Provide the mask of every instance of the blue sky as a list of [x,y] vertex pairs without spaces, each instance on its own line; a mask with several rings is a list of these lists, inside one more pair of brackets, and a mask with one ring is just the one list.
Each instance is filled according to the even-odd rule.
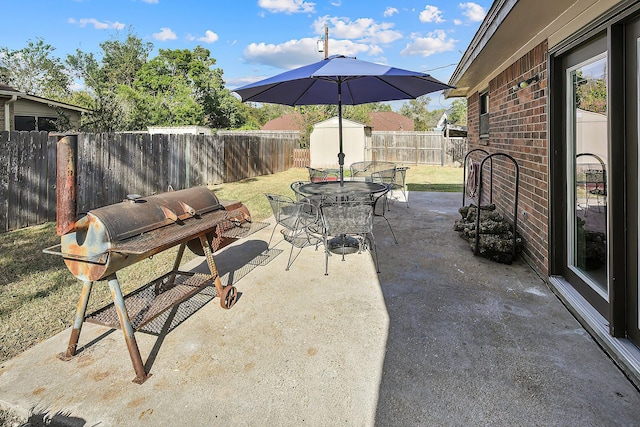
[[[88,52],[100,53],[99,44],[116,36],[124,38],[129,30],[145,41],[153,42],[155,49],[192,49],[198,45],[208,48],[224,73],[224,79],[230,89],[279,73],[287,69],[321,60],[325,54],[318,51],[318,41],[324,34],[325,22],[329,29],[329,54],[342,54],[406,69],[426,72],[443,81],[447,82],[490,6],[491,0],[458,1],[436,0],[408,1],[374,0],[357,1],[353,0],[225,0],[0,0],[5,19],[0,27],[0,45],[13,49],[19,49],[39,37],[56,48],[56,54],[62,58],[78,49]],[[433,108],[445,102],[441,96],[432,96]]]

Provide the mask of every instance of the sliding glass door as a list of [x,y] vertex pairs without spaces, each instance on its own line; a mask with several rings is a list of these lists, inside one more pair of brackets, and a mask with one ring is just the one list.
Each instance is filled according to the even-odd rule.
[[607,229],[608,191],[607,187],[609,166],[608,149],[608,123],[607,84],[608,79],[607,55],[604,51],[566,70],[567,106],[567,189],[567,264],[574,274],[603,299],[608,302],[608,240]]

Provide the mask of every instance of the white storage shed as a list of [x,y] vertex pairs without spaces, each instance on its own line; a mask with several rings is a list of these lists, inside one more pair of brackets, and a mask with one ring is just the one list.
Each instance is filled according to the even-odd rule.
[[[334,117],[316,124],[310,136],[310,166],[316,168],[338,168],[339,138],[339,128],[338,117]],[[366,148],[370,146],[371,142],[371,127],[364,124],[343,118],[342,122],[343,134],[343,151],[345,154],[344,166],[347,171],[351,163],[365,160]]]

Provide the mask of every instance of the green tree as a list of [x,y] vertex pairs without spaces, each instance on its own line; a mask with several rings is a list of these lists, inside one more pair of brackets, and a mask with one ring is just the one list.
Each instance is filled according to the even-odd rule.
[[258,126],[258,128],[271,120],[294,111],[294,107],[284,105],[265,103],[257,105],[253,103],[249,102],[247,103],[243,103],[251,118]]
[[129,30],[124,41],[119,41],[117,32],[115,37],[107,41],[99,44],[103,52],[102,61],[102,70],[104,79],[110,82],[115,86],[126,85],[124,86],[132,87],[137,77],[138,72],[147,62],[150,54],[153,49],[153,44],[149,42],[144,42]]
[[576,107],[591,112],[606,114],[607,112],[607,86],[605,80],[602,78],[582,78],[576,88]]
[[371,124],[370,113],[374,112],[387,111],[392,111],[391,105],[380,103],[368,103],[366,104],[353,105],[343,106],[343,117],[348,119],[369,125]]
[[246,111],[224,86],[221,69],[212,67],[217,63],[210,55],[210,50],[198,46],[193,51],[186,49],[169,50],[161,49],[158,55],[143,65],[137,74],[137,78],[131,90],[121,90],[120,93],[126,100],[127,109],[140,129],[150,125],[205,125],[216,128],[234,128],[242,126],[248,119]]
[[65,71],[64,61],[54,56],[55,48],[48,44],[40,37],[33,41],[29,40],[26,47],[18,50],[12,50],[6,47],[0,47],[0,81],[5,83],[23,92],[33,95],[64,102],[68,102],[71,97],[70,87],[72,82],[70,76]]
[[467,103],[466,98],[456,98],[452,103],[450,108],[448,111],[448,121],[452,124],[463,126],[466,126],[467,122]]
[[93,53],[85,53],[76,49],[76,54],[67,56],[66,62],[75,77],[84,84],[84,89],[74,92],[72,99],[73,103],[84,107],[90,110],[89,114],[84,116],[81,126],[83,130],[95,132],[108,132],[118,130],[119,124],[122,120],[122,114],[116,100],[114,88],[109,85],[100,66]]
[[73,101],[91,110],[83,122],[83,129],[96,132],[108,132],[126,130],[138,130],[136,126],[130,127],[131,123],[136,123],[131,118],[134,113],[132,109],[132,101],[126,97],[131,93],[131,87],[135,81],[138,72],[146,62],[153,47],[151,43],[144,43],[130,31],[124,40],[118,40],[118,34],[111,39],[100,44],[102,51],[102,60],[98,61],[93,53],[85,53],[78,49],[74,55],[67,55],[66,63],[76,79],[84,84],[84,89],[74,94]]
[[430,99],[426,94],[415,99],[410,100],[402,106],[399,112],[406,117],[411,118],[414,122],[414,129],[417,131],[426,131],[431,129],[436,126],[445,109],[438,109],[429,111],[428,106]]

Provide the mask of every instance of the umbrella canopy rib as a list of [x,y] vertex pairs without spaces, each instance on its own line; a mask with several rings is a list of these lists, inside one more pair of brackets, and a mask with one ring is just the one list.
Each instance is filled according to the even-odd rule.
[[312,83],[308,85],[307,89],[298,96],[292,105],[294,106],[297,105],[300,100],[301,99],[310,91],[315,84],[315,82],[312,82]]
[[415,97],[412,94],[389,82],[379,76],[374,76],[374,78],[392,87],[405,95],[406,96],[402,99],[410,99]]

